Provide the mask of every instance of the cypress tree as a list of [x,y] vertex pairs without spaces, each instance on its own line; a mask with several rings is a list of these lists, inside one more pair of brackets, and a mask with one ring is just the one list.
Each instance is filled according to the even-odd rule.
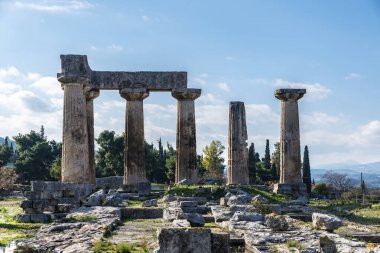
[[272,163],[271,168],[271,177],[273,181],[278,180],[277,169],[276,164],[274,163]]
[[269,172],[271,168],[271,159],[270,154],[269,141],[267,138],[266,143],[266,147],[265,151],[264,164],[265,169]]
[[256,180],[256,159],[254,143],[251,143],[250,148],[249,146],[248,159],[249,179],[249,183],[251,184],[254,184]]
[[310,168],[309,155],[308,146],[305,146],[304,153],[302,170],[303,178],[303,183],[306,184],[307,190],[307,191],[310,195],[311,191],[311,173]]

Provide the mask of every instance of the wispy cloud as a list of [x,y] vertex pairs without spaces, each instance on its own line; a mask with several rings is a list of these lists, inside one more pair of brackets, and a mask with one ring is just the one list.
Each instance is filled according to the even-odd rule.
[[227,83],[225,82],[221,82],[217,84],[218,88],[219,88],[224,91],[226,92],[230,92],[230,89]]
[[225,56],[224,59],[227,60],[233,60],[236,58],[232,56]]
[[86,1],[74,0],[53,0],[45,1],[47,0],[43,1],[39,1],[30,3],[31,2],[17,1],[14,3],[15,7],[21,9],[27,9],[37,11],[47,12],[54,13],[79,11],[80,10],[89,8],[93,7],[93,5]]
[[305,83],[291,82],[286,80],[280,79],[276,79],[275,82],[275,86],[279,88],[287,88],[306,89],[307,91],[306,98],[307,98],[311,100],[318,100],[323,99],[329,96],[332,92],[330,89],[318,83],[311,84],[309,83]]
[[347,80],[360,79],[362,76],[360,74],[356,73],[349,73],[345,78],[345,80]]

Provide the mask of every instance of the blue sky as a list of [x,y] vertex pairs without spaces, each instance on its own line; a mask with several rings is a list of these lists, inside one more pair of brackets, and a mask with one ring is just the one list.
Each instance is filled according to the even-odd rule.
[[[188,71],[188,87],[202,88],[202,96],[196,102],[198,152],[213,139],[219,139],[227,146],[228,101],[241,100],[246,103],[249,142],[255,142],[258,153],[263,154],[265,139],[269,138],[272,144],[279,139],[279,102],[272,96],[275,89],[281,87],[304,87],[309,92],[300,102],[301,134],[302,145],[309,145],[312,165],[348,162],[371,162],[380,160],[380,119],[378,98],[380,91],[380,1],[360,1],[340,0],[330,1],[191,1],[172,0],[152,1],[59,1],[0,1],[0,127],[0,136],[12,136],[45,126],[49,138],[61,140],[62,126],[62,103],[63,93],[55,76],[60,70],[60,54],[87,54],[91,68],[95,70],[159,70]],[[152,93],[145,101],[145,129],[147,141],[154,142],[161,136],[164,140],[175,144],[176,102],[169,93]],[[119,133],[124,129],[124,101],[116,91],[107,91],[95,100],[95,120],[96,134],[105,129],[114,130]]]

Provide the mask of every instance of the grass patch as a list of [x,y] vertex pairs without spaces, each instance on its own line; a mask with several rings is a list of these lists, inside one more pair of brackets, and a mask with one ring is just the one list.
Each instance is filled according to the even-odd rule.
[[205,223],[204,226],[206,228],[218,228],[218,227],[215,223],[211,222],[207,222],[209,223]]
[[249,193],[253,195],[254,196],[259,194],[265,198],[270,202],[268,203],[276,204],[280,204],[288,201],[291,200],[291,197],[284,195],[280,194],[276,194],[274,193],[261,190],[253,186],[241,186],[240,189]]
[[141,205],[143,201],[139,200],[128,200],[127,204],[125,204],[125,206],[130,207],[141,207]]
[[78,221],[82,222],[93,221],[97,220],[97,217],[94,215],[73,215],[67,218],[66,219],[70,221]]
[[126,223],[132,222],[139,223],[154,224],[158,224],[166,222],[162,219],[124,219],[123,222]]
[[299,250],[304,250],[306,249],[305,244],[304,246],[301,242],[295,241],[286,241],[286,245],[290,248],[295,248]]
[[176,196],[189,197],[205,197],[209,199],[217,199],[223,197],[226,193],[225,187],[224,186],[214,185],[201,185],[203,186],[195,185],[178,185],[174,187],[164,193],[167,194],[172,194]]
[[145,253],[149,252],[149,250],[145,241],[142,243],[126,243],[126,242],[118,244],[114,244],[109,241],[105,239],[101,239],[101,240],[94,243],[94,253]]

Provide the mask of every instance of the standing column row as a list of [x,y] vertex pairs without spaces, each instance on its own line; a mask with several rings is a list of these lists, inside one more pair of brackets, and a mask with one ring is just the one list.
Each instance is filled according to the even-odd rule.
[[61,172],[63,182],[85,183],[95,183],[94,149],[93,112],[93,99],[98,96],[99,92],[86,89],[86,79],[77,78],[76,80],[60,78],[64,92],[63,134],[62,159],[62,174]]
[[125,134],[126,138],[125,143],[125,149],[124,153],[125,157],[124,164],[124,184],[134,186],[142,182],[146,181],[145,151],[144,136],[144,123],[143,100],[150,95],[146,89],[137,89],[125,88],[120,91],[120,95],[126,99],[125,128]]
[[176,161],[175,182],[177,183],[184,179],[188,179],[188,183],[194,184],[198,183],[197,165],[196,140],[195,110],[194,100],[198,98],[201,94],[201,89],[174,89],[172,92],[172,96],[178,100],[177,105],[177,124],[176,147]]

